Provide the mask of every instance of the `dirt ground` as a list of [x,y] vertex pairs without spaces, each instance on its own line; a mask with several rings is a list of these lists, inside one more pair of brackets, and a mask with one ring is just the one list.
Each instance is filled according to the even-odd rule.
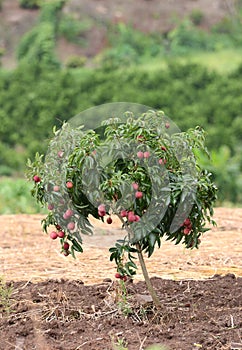
[[217,227],[205,233],[199,250],[185,251],[183,247],[164,241],[161,248],[146,262],[154,285],[162,304],[161,310],[155,309],[150,300],[139,269],[134,282],[127,281],[127,295],[122,295],[119,283],[114,277],[115,269],[114,264],[109,261],[108,249],[123,233],[117,220],[111,226],[93,220],[95,234],[85,239],[83,254],[79,254],[76,260],[60,254],[59,243],[51,240],[42,233],[40,224],[41,216],[18,215],[12,216],[4,215],[0,217],[0,222],[2,234],[0,248],[0,275],[14,288],[9,302],[0,287],[0,296],[2,300],[0,307],[0,350],[28,350],[32,349],[45,350],[79,349],[94,350],[142,350],[153,344],[164,344],[168,350],[193,350],[198,349],[219,350],[242,349],[242,241],[241,237],[242,225],[242,209],[233,209],[217,208],[215,212]]

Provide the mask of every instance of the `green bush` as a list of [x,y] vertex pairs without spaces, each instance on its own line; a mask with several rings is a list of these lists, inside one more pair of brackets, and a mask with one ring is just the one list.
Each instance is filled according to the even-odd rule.
[[204,18],[204,13],[199,9],[194,9],[190,14],[190,18],[193,24],[196,25],[200,25],[202,22]]
[[66,67],[71,68],[78,68],[82,67],[86,64],[87,58],[84,56],[70,56],[67,61],[66,63]]
[[19,4],[21,8],[30,9],[37,9],[39,8],[41,4],[41,0],[19,0]]

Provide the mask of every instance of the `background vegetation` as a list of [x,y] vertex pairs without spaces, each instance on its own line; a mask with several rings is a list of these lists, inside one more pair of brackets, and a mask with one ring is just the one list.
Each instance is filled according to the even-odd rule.
[[0,212],[34,212],[39,210],[29,200],[29,186],[22,180],[17,180],[16,177],[23,177],[27,158],[32,157],[36,151],[45,152],[54,125],[59,126],[63,121],[92,106],[115,101],[127,101],[139,103],[163,110],[183,130],[200,125],[207,131],[207,146],[211,152],[211,161],[201,156],[201,163],[212,170],[219,192],[219,205],[231,203],[238,205],[242,205],[242,158],[241,154],[242,138],[242,58],[242,36],[241,25],[242,21],[241,2],[237,0],[237,9],[235,14],[224,19],[208,31],[199,26],[203,20],[203,14],[199,9],[194,11],[186,18],[167,33],[144,33],[122,22],[107,24],[107,35],[108,45],[96,57],[72,56],[65,64],[56,56],[56,41],[60,36],[81,46],[86,45],[84,33],[92,26],[92,19],[77,20],[63,11],[64,1],[53,0],[44,2],[36,1],[20,1],[21,6],[29,6],[40,7],[39,17],[35,26],[23,36],[16,51],[18,62],[16,69],[7,70],[0,66],[0,176],[14,176],[14,179],[2,179],[0,197],[1,201]]

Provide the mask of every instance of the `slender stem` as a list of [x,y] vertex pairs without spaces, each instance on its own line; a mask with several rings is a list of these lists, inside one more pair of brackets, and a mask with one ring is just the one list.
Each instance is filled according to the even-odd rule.
[[[158,308],[161,308],[161,304],[159,299],[151,283],[146,266],[143,256],[141,247],[139,243],[137,243],[135,244],[138,254],[138,256],[142,271],[146,284],[148,290],[151,296],[155,306]],[[132,236],[133,238],[133,232],[124,220],[119,213],[116,213],[120,220],[122,222],[126,229],[129,235],[129,239],[131,239]]]
[[136,243],[136,248],[138,252],[138,256],[139,260],[142,270],[143,275],[146,283],[147,288],[151,296],[154,303],[157,308],[161,308],[161,304],[159,299],[151,283],[146,266],[143,256],[140,244],[138,243]]

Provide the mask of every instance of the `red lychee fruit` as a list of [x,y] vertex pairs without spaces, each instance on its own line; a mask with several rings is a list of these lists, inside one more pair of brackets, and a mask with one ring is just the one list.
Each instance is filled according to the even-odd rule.
[[75,223],[73,222],[69,222],[67,226],[67,227],[69,230],[73,230],[75,227]]
[[165,123],[165,127],[166,129],[170,128],[170,123],[168,122]]
[[65,232],[63,231],[58,231],[57,234],[59,238],[64,238],[65,236]]
[[133,211],[129,211],[131,212],[128,212],[128,221],[132,222],[136,221],[136,216]]
[[135,196],[138,200],[139,199],[143,197],[143,192],[139,191],[138,190],[135,194]]
[[139,186],[137,183],[132,183],[132,186],[134,190],[138,190]]
[[149,158],[150,156],[150,152],[146,151],[145,153],[144,151],[144,158]]
[[54,205],[52,204],[48,204],[48,210],[53,210],[54,209]]
[[118,273],[115,273],[115,278],[120,279],[121,277],[120,273],[116,272]]
[[70,189],[73,187],[73,183],[70,181],[69,180],[66,184],[66,186],[69,190]]
[[144,158],[144,153],[142,151],[138,151],[140,152],[137,152],[137,157],[140,159]]
[[64,242],[63,245],[63,249],[67,251],[68,250],[70,246],[68,242]]
[[54,240],[55,240],[58,236],[57,232],[53,231],[50,233],[50,238]]
[[73,210],[69,209],[67,209],[65,213],[68,217],[71,217],[73,214]]
[[110,217],[108,217],[106,221],[109,225],[110,224],[112,223],[112,218]]
[[121,217],[127,217],[128,213],[128,211],[126,210],[122,210],[120,213]]
[[58,192],[60,189],[60,187],[56,185],[53,187],[53,191],[55,192]]
[[185,228],[183,231],[184,234],[187,235],[192,231],[188,228]]
[[37,175],[36,174],[33,178],[33,180],[36,184],[37,183],[41,181],[41,178]]
[[163,146],[160,148],[164,151],[166,151],[167,150],[165,146]]

